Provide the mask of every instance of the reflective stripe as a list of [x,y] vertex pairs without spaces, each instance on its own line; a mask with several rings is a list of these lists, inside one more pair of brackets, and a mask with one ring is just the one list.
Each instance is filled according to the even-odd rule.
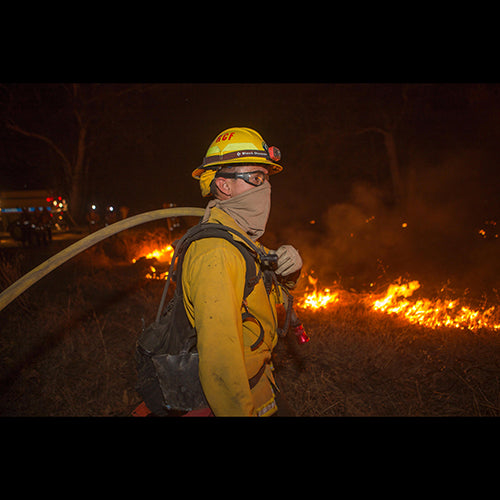
[[257,414],[259,417],[263,416],[273,409],[278,407],[277,406],[276,402],[273,398],[273,401],[262,408],[263,409],[258,410]]
[[237,143],[231,142],[227,144],[223,142],[216,142],[207,150],[205,157],[209,157],[213,155],[219,155],[223,154],[237,151],[252,150],[257,150],[257,146],[251,142],[241,142]]

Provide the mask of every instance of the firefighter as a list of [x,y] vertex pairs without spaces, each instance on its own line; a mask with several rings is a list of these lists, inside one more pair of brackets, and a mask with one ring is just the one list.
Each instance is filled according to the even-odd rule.
[[[167,219],[167,223],[170,237],[171,240],[175,239],[175,237],[180,230],[181,225],[180,223],[180,219],[176,217],[172,217]],[[175,208],[177,205],[174,203],[168,203],[164,202],[162,205],[163,210],[164,209],[169,208]]]
[[21,239],[23,247],[29,247],[33,246],[35,239],[35,229],[34,218],[30,213],[28,207],[23,207],[22,211],[22,215],[20,219],[20,224],[22,233],[22,237]]
[[91,210],[87,213],[86,218],[88,225],[89,233],[92,233],[99,229],[100,216],[99,215],[96,209],[96,205],[92,204],[91,209]]
[[113,206],[110,206],[106,208],[105,220],[105,224],[103,225],[107,226],[116,222],[117,220],[117,216]]
[[[271,360],[272,352],[277,342],[277,304],[283,302],[283,291],[275,284],[268,295],[262,278],[247,298],[245,306],[258,321],[242,321],[242,301],[245,278],[245,261],[240,252],[229,242],[220,238],[206,238],[192,243],[186,252],[182,275],[183,299],[189,321],[197,330],[197,346],[199,354],[199,375],[203,390],[214,416],[267,416],[284,414]],[[217,136],[208,149],[201,166],[193,171],[192,176],[200,182],[202,197],[214,196],[207,205],[203,221],[222,224],[238,230],[262,247],[257,241],[264,233],[271,205],[271,186],[268,177],[281,171],[279,149],[268,147],[260,135],[250,128],[229,128]],[[289,289],[294,287],[300,274],[302,261],[297,249],[285,244],[276,251],[278,258],[276,274],[281,284]],[[260,334],[259,322],[265,332],[263,340],[254,351],[250,348]]]
[[48,242],[52,242],[52,229],[51,225],[52,223],[51,219],[51,215],[47,208],[48,207],[43,207],[42,212],[40,217],[40,221],[44,228]]

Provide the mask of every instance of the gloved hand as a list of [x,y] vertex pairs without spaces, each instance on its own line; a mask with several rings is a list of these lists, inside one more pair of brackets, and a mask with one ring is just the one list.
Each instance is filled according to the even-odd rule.
[[301,270],[303,263],[298,251],[294,247],[290,245],[282,245],[277,249],[276,253],[278,256],[277,268],[275,272],[278,275],[287,276]]

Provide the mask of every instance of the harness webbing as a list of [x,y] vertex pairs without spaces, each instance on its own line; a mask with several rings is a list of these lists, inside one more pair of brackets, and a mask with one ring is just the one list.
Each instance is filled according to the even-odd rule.
[[[158,324],[163,313],[164,305],[171,278],[177,283],[176,293],[182,293],[182,284],[181,280],[182,266],[186,252],[190,244],[195,241],[204,238],[210,238],[214,237],[224,239],[230,242],[240,251],[246,262],[246,268],[245,287],[243,295],[243,306],[245,310],[242,314],[242,321],[254,321],[259,327],[259,335],[257,339],[249,348],[254,351],[262,342],[264,338],[264,330],[259,320],[249,312],[246,302],[247,297],[262,277],[263,273],[259,265],[259,272],[255,273],[255,261],[260,262],[262,257],[267,254],[247,238],[239,232],[230,227],[216,223],[200,223],[187,231],[185,235],[175,244],[175,248],[156,318]],[[228,233],[232,233],[245,241],[245,245],[231,237]],[[266,290],[269,295],[270,287],[266,286]]]

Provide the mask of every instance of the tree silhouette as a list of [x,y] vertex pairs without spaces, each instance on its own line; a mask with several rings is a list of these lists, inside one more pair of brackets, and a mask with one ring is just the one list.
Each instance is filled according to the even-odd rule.
[[[2,85],[2,112],[4,125],[10,130],[27,137],[42,141],[56,156],[62,169],[63,184],[65,193],[69,199],[69,210],[74,219],[82,220],[84,209],[84,198],[88,188],[88,181],[91,152],[98,130],[101,135],[106,128],[106,122],[116,115],[121,98],[125,95],[134,92],[144,92],[161,88],[161,85],[89,84],[71,83],[73,84],[46,84]],[[53,169],[53,177],[58,176],[58,169],[53,166],[46,166]]]

